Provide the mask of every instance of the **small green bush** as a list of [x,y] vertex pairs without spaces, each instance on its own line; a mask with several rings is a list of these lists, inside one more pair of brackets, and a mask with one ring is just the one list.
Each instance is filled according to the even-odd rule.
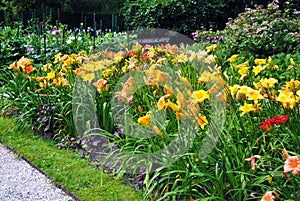
[[234,19],[230,19],[223,33],[225,37],[225,45],[227,50],[230,54],[244,52],[248,52],[255,55],[268,56],[282,52],[283,53],[291,53],[299,50],[300,38],[299,11],[295,9],[286,8],[282,11],[280,10],[278,1],[274,1],[265,8],[261,6],[257,6],[253,9],[247,8],[245,12],[240,13],[238,17]]

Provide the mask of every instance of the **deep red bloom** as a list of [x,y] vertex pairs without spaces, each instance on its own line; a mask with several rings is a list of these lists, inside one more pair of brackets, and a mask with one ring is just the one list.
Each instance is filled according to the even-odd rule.
[[274,125],[277,124],[277,125],[282,124],[288,121],[288,115],[285,115],[281,116],[275,116],[271,119],[266,118],[264,122],[261,122],[261,126],[258,128],[261,128],[265,130],[265,132],[269,131],[269,130],[273,129]]
[[265,121],[263,122],[261,122],[261,126],[259,128],[265,129],[263,130],[266,132],[272,129],[273,129],[274,125],[272,122],[272,119],[265,119]]
[[39,25],[43,25],[43,22],[42,21],[38,22],[41,24]]
[[272,119],[273,124],[282,124],[288,121],[288,115],[284,115],[282,116],[274,116]]

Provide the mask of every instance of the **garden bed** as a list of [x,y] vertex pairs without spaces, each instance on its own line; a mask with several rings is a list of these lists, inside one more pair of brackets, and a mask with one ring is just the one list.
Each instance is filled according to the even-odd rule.
[[[300,74],[299,31],[298,10],[287,8],[283,14],[279,9],[278,3],[274,1],[265,8],[248,9],[236,18],[229,21],[226,28],[221,31],[206,31],[200,30],[194,33],[194,38],[198,43],[180,46],[171,44],[143,45],[136,43],[136,34],[111,34],[99,39],[96,51],[88,51],[86,45],[84,51],[70,52],[53,52],[43,59],[36,60],[30,53],[13,61],[3,71],[1,79],[4,84],[2,94],[4,112],[18,111],[17,126],[29,126],[39,135],[52,139],[61,147],[82,148],[82,142],[89,147],[90,154],[101,166],[105,172],[132,185],[143,192],[143,199],[152,200],[299,200],[300,142],[299,132],[300,98]],[[78,40],[74,40],[74,45],[79,44]]]

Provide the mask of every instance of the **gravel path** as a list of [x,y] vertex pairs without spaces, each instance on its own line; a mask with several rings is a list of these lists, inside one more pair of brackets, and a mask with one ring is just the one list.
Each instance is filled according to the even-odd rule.
[[29,165],[27,162],[21,159],[17,158],[17,156],[1,144],[0,145],[0,200],[3,201],[67,201],[74,200],[60,189],[54,186],[48,178],[37,170]]

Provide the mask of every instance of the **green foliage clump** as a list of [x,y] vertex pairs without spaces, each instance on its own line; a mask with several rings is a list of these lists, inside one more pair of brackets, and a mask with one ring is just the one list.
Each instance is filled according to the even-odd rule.
[[245,12],[240,13],[238,17],[229,21],[223,33],[225,37],[225,45],[230,54],[243,52],[247,52],[255,55],[268,56],[276,54],[281,52],[286,53],[291,53],[299,50],[300,39],[299,10],[288,8],[281,10],[278,2],[274,1],[265,8],[258,6],[253,9],[247,8]]
[[207,27],[211,26],[214,28],[223,28],[228,17],[236,16],[245,6],[245,2],[233,0],[227,1],[222,0],[220,1],[204,1],[200,0],[194,1],[190,0],[158,1],[152,1],[140,0],[133,2],[128,0],[123,4],[122,13],[124,17],[125,26],[131,29],[135,29],[141,27],[164,28],[173,30],[185,34],[189,34],[202,26]]

